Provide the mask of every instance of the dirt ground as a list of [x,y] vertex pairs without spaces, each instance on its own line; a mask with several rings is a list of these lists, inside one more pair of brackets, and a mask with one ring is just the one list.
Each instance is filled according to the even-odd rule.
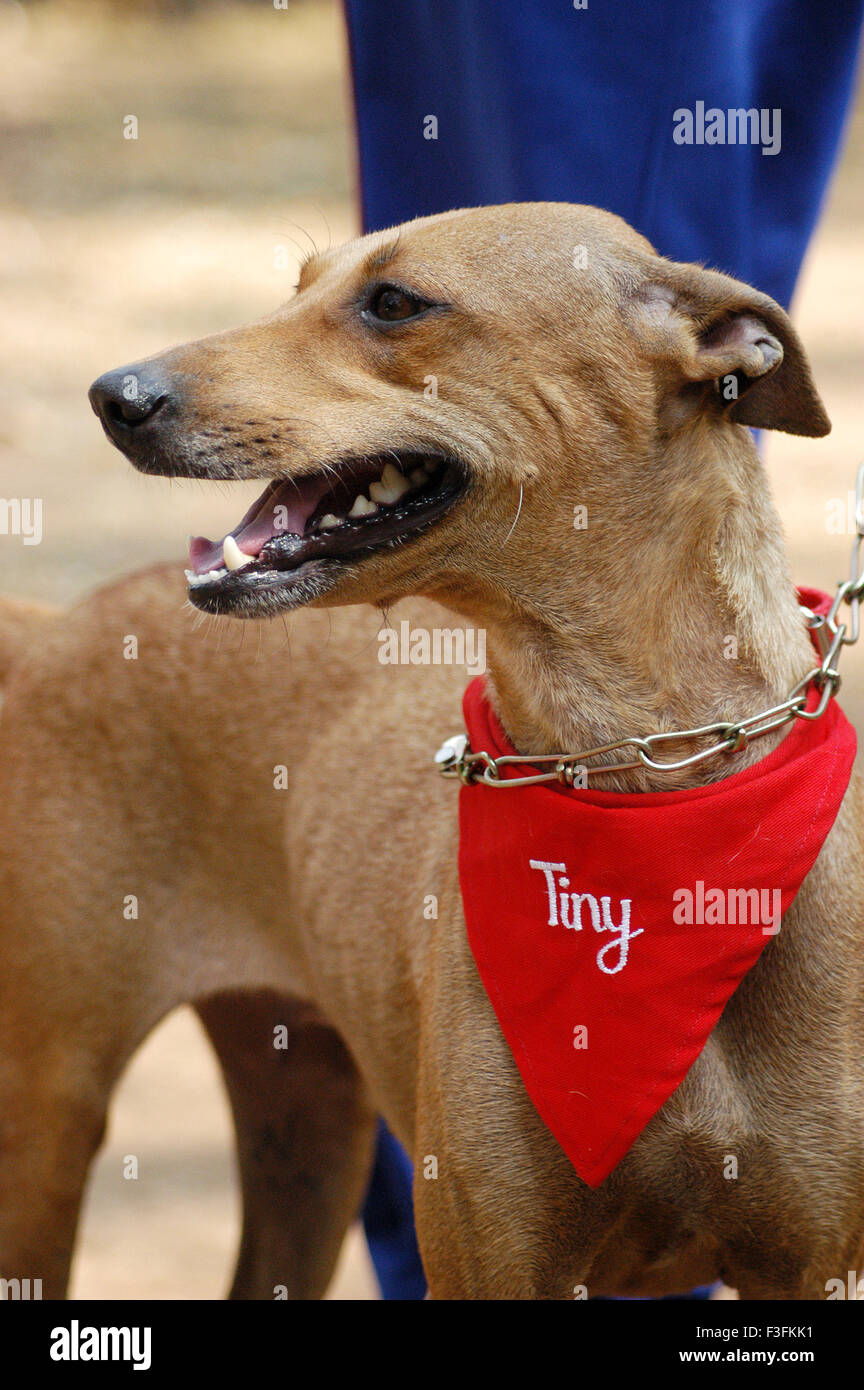
[[[37,547],[0,535],[0,589],[66,604],[96,585],[157,559],[182,558],[186,533],[223,534],[260,489],[256,483],[217,488],[140,477],[106,444],[86,401],[86,387],[101,371],[181,341],[267,313],[291,293],[300,249],[343,239],[356,230],[344,41],[337,3],[313,0],[289,7],[213,5],[185,18],[156,17],[139,8],[46,2],[0,5],[0,46],[6,55],[0,105],[0,267],[7,330],[1,335],[0,495],[44,498],[44,540]],[[109,1136],[90,1183],[72,1292],[79,1298],[218,1298],[224,1294],[238,1233],[238,1199],[226,1104],[214,1060],[193,1015],[183,1010],[160,1026],[131,1065],[113,1107]],[[835,430],[825,441],[771,438],[766,456],[799,578],[831,589],[847,569],[848,537],[828,534],[825,508],[851,488],[859,461],[864,287],[864,109],[858,105],[847,147],[801,286],[795,313]],[[330,1296],[339,1299],[376,1297],[365,1245],[356,1231],[348,1241]],[[861,727],[864,714],[864,654],[850,650],[845,657],[844,706]],[[139,1180],[123,1180],[123,1156],[139,1156]],[[138,140],[123,139],[124,119],[138,118]]]

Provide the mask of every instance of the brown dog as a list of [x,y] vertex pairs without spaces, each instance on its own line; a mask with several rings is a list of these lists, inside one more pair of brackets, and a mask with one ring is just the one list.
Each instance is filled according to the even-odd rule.
[[[408,594],[441,602],[487,632],[496,707],[519,750],[537,753],[745,716],[781,700],[813,664],[766,482],[746,424],[821,436],[829,427],[792,325],[774,301],[717,273],[665,261],[619,219],[586,207],[535,204],[456,212],[365,238],[306,263],[295,300],[269,318],[102,377],[91,394],[110,436],[141,471],[205,478],[272,479],[266,496],[225,547],[193,542],[190,599],[205,612],[261,618],[309,604],[279,656],[216,649],[190,633],[179,569],[156,569],[102,590],[28,641],[12,614],[9,641],[17,650],[1,723],[0,1274],[43,1279],[46,1296],[64,1291],[81,1191],[118,1073],[149,1030],[182,1000],[194,1002],[219,1053],[234,1107],[246,1210],[234,1295],[319,1297],[366,1183],[377,1109],[414,1156],[417,1227],[431,1290],[436,1298],[568,1298],[579,1284],[592,1294],[669,1292],[720,1276],[748,1297],[824,1298],[826,1281],[861,1268],[864,1228],[864,886],[857,781],[781,930],[733,996],[699,1060],[609,1179],[595,1191],[583,1185],[529,1102],[467,947],[456,868],[457,789],[431,770],[437,744],[461,727],[462,670],[380,664],[377,614]],[[675,787],[723,775],[768,752],[771,738],[731,758],[677,775],[622,773],[606,787]],[[422,602],[397,612],[415,627],[453,626],[446,612]],[[723,1179],[726,1155],[738,1157],[738,1180]],[[727,635],[738,637],[738,661],[723,654]],[[574,530],[574,507],[585,507],[589,526]]]

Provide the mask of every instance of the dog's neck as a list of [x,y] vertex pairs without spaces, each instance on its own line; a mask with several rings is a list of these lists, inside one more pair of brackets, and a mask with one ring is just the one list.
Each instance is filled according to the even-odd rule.
[[[568,565],[560,547],[550,548],[548,575],[537,565],[543,554],[536,549],[517,563],[508,606],[480,601],[463,609],[487,628],[491,694],[500,722],[521,753],[578,752],[622,738],[737,721],[782,701],[813,663],[813,653],[799,610],[766,480],[748,434],[739,428],[707,439],[697,429],[669,446],[653,468],[642,469],[631,492],[613,479],[596,489],[586,532],[567,538],[572,562]],[[592,785],[614,789],[670,789],[716,780],[767,754],[786,729],[732,756],[723,755],[677,773],[630,772],[593,778]],[[658,760],[678,761],[706,745],[694,742],[667,745]],[[602,760],[623,761],[621,752]]]

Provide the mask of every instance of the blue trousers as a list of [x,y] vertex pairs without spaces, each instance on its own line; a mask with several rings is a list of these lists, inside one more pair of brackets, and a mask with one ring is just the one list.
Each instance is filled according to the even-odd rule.
[[[345,0],[355,100],[364,227],[373,230],[451,208],[512,201],[547,200],[592,203],[622,215],[669,258],[707,263],[755,285],[788,307],[842,138],[854,78],[864,0],[606,0],[477,0]],[[420,1298],[422,1276],[410,1212],[410,1164],[389,1136],[382,1140],[366,1210],[367,1234],[385,1298]],[[699,102],[703,109],[765,111],[771,139],[748,143],[699,143]],[[684,112],[694,116],[693,143],[678,142],[672,132],[687,133]]]

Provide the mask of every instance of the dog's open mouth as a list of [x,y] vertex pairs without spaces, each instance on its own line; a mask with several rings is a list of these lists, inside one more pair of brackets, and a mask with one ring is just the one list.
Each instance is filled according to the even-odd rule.
[[[187,574],[191,602],[208,612],[246,611],[267,606],[267,596],[275,597],[275,590],[296,590],[296,602],[302,602],[329,587],[320,571],[336,570],[347,561],[360,560],[373,550],[398,544],[444,514],[467,488],[466,472],[456,461],[439,455],[397,452],[342,461],[295,478],[271,482],[236,528],[217,543],[200,537],[191,538]],[[278,607],[285,607],[289,594],[282,591]]]

